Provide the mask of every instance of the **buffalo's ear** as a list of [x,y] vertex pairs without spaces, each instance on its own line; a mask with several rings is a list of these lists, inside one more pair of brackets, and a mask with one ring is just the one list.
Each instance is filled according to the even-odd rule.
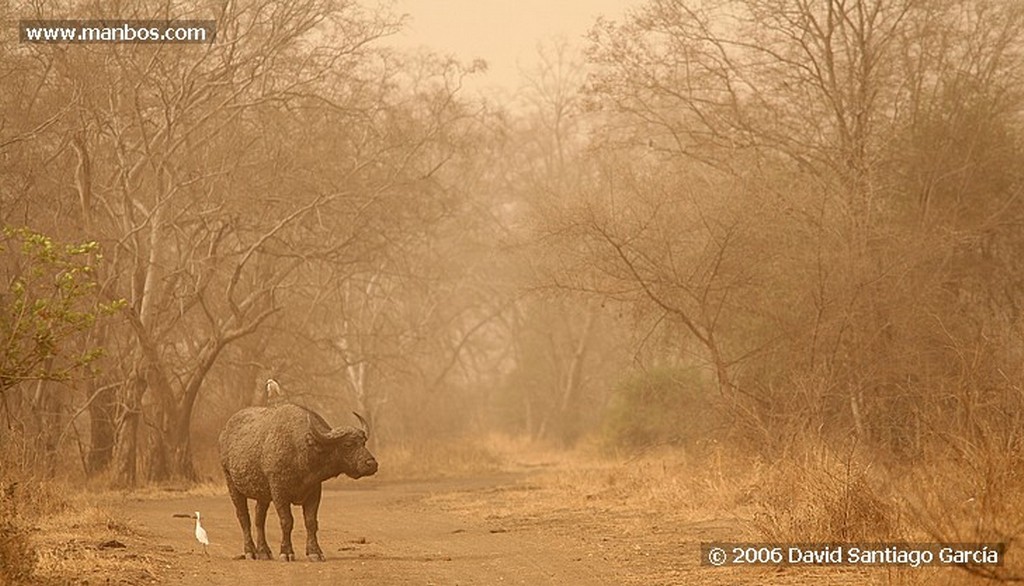
[[338,437],[325,438],[325,434],[319,433],[315,430],[310,430],[305,437],[306,444],[315,451],[319,453],[327,452],[331,450],[342,441],[342,438]]
[[332,429],[325,433],[320,431],[317,427],[312,415],[308,413],[307,417],[308,421],[308,430],[306,436],[308,445],[315,446],[324,449],[328,448],[339,439],[337,431]]

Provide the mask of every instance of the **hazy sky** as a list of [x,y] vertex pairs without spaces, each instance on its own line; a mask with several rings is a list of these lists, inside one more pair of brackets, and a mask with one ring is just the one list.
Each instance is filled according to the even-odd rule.
[[627,8],[639,5],[640,0],[396,0],[395,12],[408,14],[410,18],[405,31],[392,41],[396,46],[409,47],[424,46],[443,54],[450,54],[467,62],[479,57],[488,61],[489,71],[477,86],[481,89],[492,85],[512,92],[519,84],[519,65],[528,68],[535,60],[537,43],[562,36],[571,42],[579,42],[599,14],[618,20]]

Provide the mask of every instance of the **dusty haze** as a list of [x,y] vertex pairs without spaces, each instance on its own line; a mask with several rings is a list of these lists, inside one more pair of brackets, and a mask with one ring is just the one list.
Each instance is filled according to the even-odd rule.
[[[1024,578],[1019,546],[1024,520],[1024,304],[1024,3],[1007,0],[670,0],[558,2],[287,0],[79,3],[62,7],[14,0],[0,9],[0,374],[0,583],[236,583],[242,581],[483,584],[966,583]],[[259,561],[243,560],[245,508],[231,506],[216,442],[231,415],[256,404],[272,413],[290,402],[320,414],[315,435],[297,418],[270,449],[246,438],[245,473],[277,476],[309,514],[295,510],[292,540],[326,562],[293,561],[273,506]],[[759,543],[766,555],[789,544],[970,543],[1004,549],[1001,566],[977,560],[954,567],[745,565],[711,568],[705,542]],[[315,482],[327,453],[355,422],[370,432],[363,459],[362,477]],[[80,30],[52,19],[87,19],[112,34],[147,20],[160,42],[72,42]],[[168,42],[189,20],[217,25],[215,42]],[[209,557],[195,541],[195,510],[210,537]]]
[[453,56],[465,62],[482,59],[488,63],[488,74],[472,80],[470,88],[488,95],[506,98],[523,85],[523,71],[529,71],[537,65],[537,46],[562,41],[579,50],[585,45],[584,38],[598,17],[618,20],[631,8],[640,5],[636,0],[568,0],[554,1],[532,0],[523,1],[501,0],[478,2],[467,0],[400,0],[393,5],[396,12],[408,15],[407,25],[387,43],[406,49],[423,49]]

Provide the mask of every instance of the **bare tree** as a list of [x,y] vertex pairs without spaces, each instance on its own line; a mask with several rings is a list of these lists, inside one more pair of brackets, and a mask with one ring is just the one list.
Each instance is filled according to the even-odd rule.
[[[906,413],[907,381],[943,370],[926,340],[944,337],[943,328],[931,328],[935,315],[969,312],[965,299],[986,295],[968,286],[950,297],[948,283],[988,282],[994,269],[1013,281],[1015,270],[1002,254],[1020,223],[1011,126],[1020,102],[1019,83],[1022,11],[1013,3],[743,0],[714,3],[652,0],[620,23],[600,22],[591,36],[589,98],[604,123],[598,137],[605,153],[606,182],[548,232],[565,235],[581,261],[594,258],[599,279],[562,283],[659,309],[706,349],[722,388],[735,387],[768,411],[786,403],[774,389],[793,373],[772,365],[799,364],[814,374],[829,407],[819,414],[838,429],[885,443],[898,434],[892,413]],[[955,337],[979,335],[964,321]],[[980,256],[966,242],[991,243]],[[993,306],[1013,307],[1004,297]]]
[[[63,127],[74,168],[82,229],[99,235],[112,249],[104,292],[128,298],[130,330],[137,343],[134,352],[119,354],[132,362],[128,380],[103,382],[100,387],[117,389],[117,476],[123,483],[134,483],[139,425],[145,419],[151,432],[153,458],[148,462],[151,477],[194,477],[188,436],[193,408],[206,377],[226,346],[256,331],[277,309],[275,293],[302,261],[295,257],[279,263],[266,263],[266,253],[292,245],[304,219],[341,194],[316,184],[286,183],[285,178],[261,184],[267,177],[249,170],[285,162],[263,133],[277,120],[287,121],[286,106],[324,83],[329,72],[352,71],[368,58],[367,44],[393,29],[395,22],[347,3],[317,2],[285,7],[273,1],[245,7],[225,3],[217,15],[222,43],[194,47],[142,46],[62,53],[60,47],[35,47],[42,59],[52,58],[54,86],[74,88],[75,117],[65,116]],[[333,45],[317,47],[307,43],[312,34],[334,34],[338,26],[348,27]],[[246,215],[259,201],[267,215],[256,218]],[[143,6],[125,7],[119,16],[129,17]]]

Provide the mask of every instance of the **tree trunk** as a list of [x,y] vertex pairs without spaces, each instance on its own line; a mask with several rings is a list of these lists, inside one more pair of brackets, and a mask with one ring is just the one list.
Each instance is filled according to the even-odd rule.
[[[60,411],[61,407],[53,388],[53,383],[45,380],[37,380],[31,401],[34,443],[35,447],[35,469],[41,469],[44,477],[51,478],[55,477],[57,466],[57,442],[60,432]],[[52,367],[53,358],[47,360],[45,368],[49,371]]]
[[559,406],[560,428],[560,433],[563,443],[570,444],[575,440],[579,433],[579,418],[576,409],[581,384],[583,363],[584,363],[596,316],[596,311],[590,310],[571,359]]
[[185,432],[175,436],[175,441],[171,446],[171,457],[170,461],[171,467],[170,471],[173,478],[178,478],[192,482],[196,481],[198,477],[193,461],[191,450],[190,433],[186,430]]
[[536,437],[535,432],[535,427],[532,398],[531,394],[528,389],[527,391],[523,393],[524,413],[524,424],[526,433],[529,437],[534,438]]
[[192,459],[190,426],[193,407],[193,402],[185,400],[184,404],[178,406],[167,419],[167,425],[165,429],[163,447],[165,452],[166,475],[164,480],[185,480],[191,482],[196,480],[197,476]]
[[113,450],[116,437],[116,430],[114,417],[116,401],[116,387],[110,386],[98,391],[96,389],[96,380],[90,377],[87,381],[87,390],[92,400],[89,404],[88,411],[90,425],[89,450],[86,463],[87,467],[86,473],[91,477],[102,473],[109,469],[113,456]]
[[140,413],[136,410],[128,410],[123,415],[117,434],[113,454],[115,467],[112,482],[114,486],[127,488],[135,486],[137,481],[137,448],[139,419]]
[[170,467],[168,453],[167,443],[165,439],[163,430],[149,428],[148,435],[151,439],[149,443],[147,451],[150,456],[148,464],[146,467],[146,479],[150,482],[161,482],[170,478]]
[[145,372],[136,372],[131,383],[121,387],[121,407],[122,411],[119,418],[113,449],[114,473],[111,482],[117,487],[133,487],[137,484],[139,427],[141,415],[141,402],[147,386]]
[[159,423],[158,428],[152,430],[153,444],[151,448],[152,459],[147,474],[148,480],[156,482],[173,481],[195,481],[197,477],[191,454],[190,429],[192,404],[160,406]]

